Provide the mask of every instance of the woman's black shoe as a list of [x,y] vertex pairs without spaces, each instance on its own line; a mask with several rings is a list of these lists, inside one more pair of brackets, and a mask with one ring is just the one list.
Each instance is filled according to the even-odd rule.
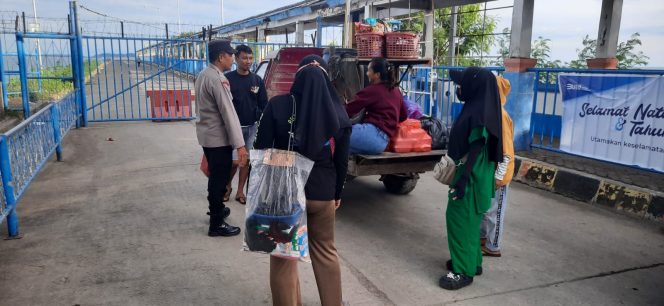
[[[452,261],[451,259],[446,262],[446,267],[448,271],[452,271],[453,273]],[[478,276],[482,275],[483,271],[482,267],[477,267],[476,274],[476,276]]]
[[439,286],[445,289],[450,290],[456,290],[465,287],[469,285],[473,282],[473,277],[466,276],[462,274],[457,274],[453,272],[449,272],[448,274],[440,278],[439,282]]

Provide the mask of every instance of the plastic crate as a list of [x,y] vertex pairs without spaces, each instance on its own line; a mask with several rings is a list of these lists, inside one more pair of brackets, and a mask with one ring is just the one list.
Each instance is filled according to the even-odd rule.
[[385,34],[387,58],[396,59],[414,59],[419,58],[419,38],[417,34],[410,32],[393,32]]
[[385,44],[383,34],[381,33],[359,33],[355,35],[357,47],[358,58],[364,58],[383,57],[384,55]]

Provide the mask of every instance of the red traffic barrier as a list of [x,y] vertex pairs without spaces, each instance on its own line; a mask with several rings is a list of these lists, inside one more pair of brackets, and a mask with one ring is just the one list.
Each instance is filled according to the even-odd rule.
[[187,120],[192,117],[192,107],[196,98],[191,92],[191,90],[146,90],[146,95],[150,98],[151,112],[151,117],[155,120]]

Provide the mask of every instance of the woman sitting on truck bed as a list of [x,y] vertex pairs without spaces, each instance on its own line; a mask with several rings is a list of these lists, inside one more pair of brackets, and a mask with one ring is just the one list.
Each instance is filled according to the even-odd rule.
[[396,72],[391,64],[385,58],[374,58],[368,66],[367,75],[370,85],[358,92],[354,99],[345,106],[350,118],[365,110],[366,112],[361,123],[353,125],[350,144],[350,154],[359,154],[378,155],[385,151],[391,138],[395,136],[398,130],[398,124],[407,119],[407,110],[403,102],[403,98],[396,79]]

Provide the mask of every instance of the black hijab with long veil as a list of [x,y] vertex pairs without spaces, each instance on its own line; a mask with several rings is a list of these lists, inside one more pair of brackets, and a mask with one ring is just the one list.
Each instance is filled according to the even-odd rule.
[[290,91],[296,102],[295,141],[299,152],[304,155],[310,157],[316,156],[330,139],[337,134],[340,129],[351,127],[350,121],[327,75],[325,68],[325,61],[320,57],[313,54],[304,58],[301,63]]
[[470,151],[470,145],[468,139],[472,130],[478,127],[485,127],[490,135],[487,144],[490,161],[503,162],[502,137],[502,121],[501,106],[497,84],[495,76],[487,69],[476,67],[469,67],[462,71],[450,71],[450,75],[455,83],[461,87],[457,95],[460,100],[465,102],[459,117],[455,121],[451,131],[448,155],[455,160],[460,160]]

